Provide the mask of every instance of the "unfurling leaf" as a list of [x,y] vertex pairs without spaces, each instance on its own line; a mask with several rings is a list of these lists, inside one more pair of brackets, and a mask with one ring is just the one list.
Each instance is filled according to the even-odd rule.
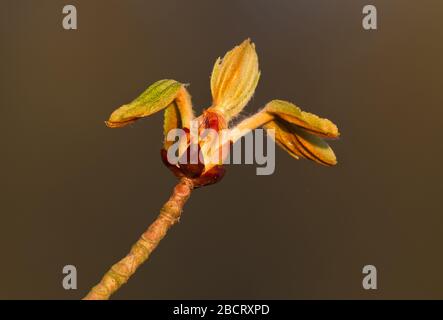
[[255,49],[255,45],[248,39],[227,53],[222,59],[218,58],[215,63],[211,77],[211,89],[213,100],[213,108],[222,113],[227,120],[238,114],[245,106],[253,95],[259,79],[260,75],[258,67],[258,58]]
[[166,109],[164,115],[164,149],[166,150],[175,142],[171,141],[168,141],[167,138],[168,133],[172,130],[181,127],[181,120],[179,110],[175,102],[172,102]]
[[300,150],[304,155],[307,158],[321,164],[326,165],[336,165],[337,163],[336,157],[332,149],[323,139],[304,130],[297,126],[291,125],[291,129],[294,131],[295,141],[299,144]]
[[140,96],[130,103],[122,106],[114,111],[111,115],[108,121],[106,121],[107,126],[112,127],[121,127],[133,122],[140,118],[148,116],[165,108],[171,104],[177,96],[180,90],[184,85],[174,80],[160,80],[148,87]]
[[265,130],[274,129],[275,131],[275,140],[279,146],[280,146],[294,158],[299,159],[299,157],[303,157],[324,165],[335,165],[337,162],[334,152],[324,140],[293,124],[278,119],[269,122],[264,125]]
[[280,100],[273,100],[266,105],[264,110],[288,122],[296,125],[303,128],[307,131],[319,136],[329,138],[337,138],[339,135],[338,129],[334,123],[327,119],[321,118],[314,114],[302,111],[300,108],[289,102]]
[[292,156],[296,159],[299,159],[300,157],[304,157],[302,153],[301,154],[293,140],[295,139],[294,135],[289,130],[285,124],[281,122],[277,121],[271,121],[262,126],[267,130],[274,130],[274,136],[275,142]]

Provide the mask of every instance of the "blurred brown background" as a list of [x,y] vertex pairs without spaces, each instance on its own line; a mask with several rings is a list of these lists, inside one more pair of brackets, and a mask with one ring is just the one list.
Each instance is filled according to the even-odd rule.
[[[326,0],[248,1],[30,1],[0,1],[1,211],[0,241],[1,263],[0,299],[80,299],[129,248],[151,222],[170,193],[176,179],[161,165],[162,113],[123,129],[107,129],[103,122],[117,106],[130,101],[154,81],[167,77],[188,83],[197,111],[210,105],[209,77],[215,59],[249,36],[257,45],[262,76],[255,95],[244,114],[252,113],[274,97],[293,101],[307,110],[331,119],[339,125],[343,138],[331,143],[340,161],[337,167],[325,168],[305,160],[295,161],[278,148],[275,173],[270,176],[255,176],[255,166],[231,166],[223,183],[197,190],[187,204],[180,224],[174,227],[150,259],[114,297],[119,299],[198,298],[296,299],[327,298],[443,298],[442,216],[442,107],[443,3],[439,1],[330,1]],[[368,3],[377,5],[379,29],[375,32],[361,29],[362,7]],[[378,267],[378,291],[365,291],[362,287],[362,267],[368,263]],[[67,4],[75,4],[78,11],[78,31],[62,30],[62,7]],[[62,267],[68,263],[78,267],[78,290],[66,291],[62,288]]]

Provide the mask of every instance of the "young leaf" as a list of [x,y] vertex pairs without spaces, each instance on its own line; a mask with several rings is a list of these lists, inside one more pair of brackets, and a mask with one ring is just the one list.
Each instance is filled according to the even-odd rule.
[[222,59],[218,58],[215,63],[211,77],[211,90],[213,98],[213,108],[222,113],[225,117],[228,120],[238,114],[245,106],[253,95],[259,79],[260,75],[258,67],[258,58],[255,49],[255,45],[248,39],[227,53]]
[[176,98],[175,102],[177,106],[180,117],[182,127],[190,128],[191,122],[194,118],[194,113],[190,95],[189,93],[183,85],[178,92]]
[[184,85],[174,80],[160,80],[148,87],[140,96],[130,103],[122,106],[114,111],[111,115],[108,121],[106,121],[107,126],[112,127],[122,127],[140,118],[148,116],[165,108],[171,104],[177,96],[180,90]]
[[166,109],[164,113],[164,149],[166,150],[175,142],[171,141],[168,141],[167,138],[168,133],[172,130],[181,127],[181,119],[180,115],[179,110],[175,102],[172,102]]
[[327,119],[321,118],[314,114],[302,111],[300,108],[289,102],[280,100],[273,100],[266,105],[264,110],[290,123],[294,124],[303,128],[307,131],[319,136],[329,138],[337,138],[339,135],[338,129],[334,123]]
[[300,157],[304,157],[297,147],[296,143],[294,143],[295,137],[289,130],[284,123],[278,121],[270,121],[266,123],[263,127],[267,130],[274,130],[274,136],[275,142],[293,157],[298,160]]
[[297,126],[291,125],[291,129],[294,133],[295,139],[300,151],[305,155],[305,157],[318,163],[329,166],[336,165],[337,163],[336,157],[332,149],[324,140],[319,137],[308,132]]
[[324,165],[335,165],[337,162],[334,152],[324,140],[312,134],[297,126],[278,119],[267,123],[263,126],[266,130],[275,129],[275,135],[274,137],[277,144],[290,154],[290,155],[298,160],[300,156]]

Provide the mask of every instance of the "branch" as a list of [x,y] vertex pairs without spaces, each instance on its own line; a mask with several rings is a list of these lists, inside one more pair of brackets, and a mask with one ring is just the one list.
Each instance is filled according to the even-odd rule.
[[127,256],[112,266],[97,285],[95,285],[83,300],[106,300],[124,284],[127,282],[141,264],[147,260],[150,255],[165,236],[170,227],[179,221],[183,207],[189,197],[194,186],[192,180],[183,177],[175,187],[171,196],[161,209],[160,213],[156,219],[142,235],[138,241],[133,246]]

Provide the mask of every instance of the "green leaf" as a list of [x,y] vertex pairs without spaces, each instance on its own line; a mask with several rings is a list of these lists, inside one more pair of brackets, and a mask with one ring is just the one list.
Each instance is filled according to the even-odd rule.
[[302,111],[299,107],[289,102],[280,100],[273,100],[266,105],[264,110],[274,115],[283,120],[301,127],[315,135],[328,138],[337,138],[339,134],[337,126],[328,119],[321,118],[314,114]]
[[174,100],[183,86],[184,85],[174,80],[160,80],[150,86],[137,98],[130,103],[122,106],[114,111],[106,123],[109,127],[121,127],[133,122],[140,118],[148,116],[165,108],[171,104]]

